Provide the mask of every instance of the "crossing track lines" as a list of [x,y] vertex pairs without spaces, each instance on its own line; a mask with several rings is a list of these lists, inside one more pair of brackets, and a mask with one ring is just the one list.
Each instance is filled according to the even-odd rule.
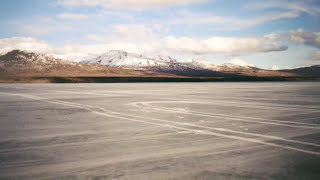
[[[245,107],[249,108],[266,109],[275,109],[279,108],[291,110],[315,110],[320,111],[320,106],[295,105],[285,104],[287,105],[272,103],[264,103],[252,102],[238,101],[220,100],[213,100],[207,101],[209,100],[193,99],[179,99],[175,98],[161,97],[161,99],[165,99],[170,101],[171,102],[179,101],[180,102],[186,101],[191,102],[203,102],[213,104],[217,104],[226,106],[230,106]],[[96,92],[92,93],[93,92],[75,91],[65,91],[49,90],[51,91],[64,93],[77,94],[91,95],[102,96],[122,96],[139,95],[143,95],[147,94],[144,92],[136,92],[124,91],[120,92],[112,91],[101,91],[103,93],[99,93],[100,91]],[[244,98],[222,97],[217,97],[217,99],[221,98],[226,99],[252,100],[254,98]],[[266,100],[266,97],[261,99]],[[149,93],[148,95],[154,95],[150,93]],[[255,99],[259,101],[259,98]]]
[[[132,105],[138,107],[154,109],[154,110],[161,111],[173,112],[177,113],[193,115],[206,117],[219,118],[237,121],[251,122],[255,123],[264,124],[276,125],[283,126],[300,128],[319,129],[320,129],[320,127],[315,124],[311,123],[295,122],[286,121],[269,119],[252,117],[239,116],[227,115],[229,114],[211,113],[194,111],[188,110],[190,111],[182,111],[174,108],[170,108],[159,106],[150,105],[150,104],[159,103],[188,103],[191,101],[149,101],[147,102],[141,102],[129,103]],[[202,104],[201,103],[203,102],[196,102],[192,101],[192,103]]]
[[258,103],[248,102],[232,101],[228,101],[208,100],[190,99],[186,99],[168,98],[163,98],[169,100],[167,101],[162,101],[164,100],[156,101],[147,101],[143,103],[151,103],[155,102],[164,103],[168,102],[173,103],[177,102],[182,103],[186,102],[189,103],[193,103],[198,104],[199,102],[209,104],[217,104],[221,106],[226,106],[241,107],[257,109],[265,109],[267,110],[278,109],[280,108],[286,110],[293,110],[310,111],[319,112],[320,110],[320,106],[316,106],[296,105],[286,105],[270,103]]
[[53,90],[56,92],[62,93],[77,94],[92,95],[104,96],[111,97],[119,97],[128,96],[126,95],[110,94],[100,93],[84,92],[80,92],[72,91],[74,92],[68,91],[61,91]]
[[[3,94],[22,97],[41,101],[53,104],[57,104],[72,107],[78,108],[85,109],[94,114],[102,116],[120,119],[130,121],[143,123],[148,124],[180,130],[203,135],[210,135],[232,139],[250,142],[269,146],[274,147],[282,148],[314,155],[320,155],[320,152],[309,150],[304,149],[299,147],[293,147],[299,145],[304,145],[316,147],[320,146],[317,144],[310,143],[293,140],[286,139],[279,137],[259,134],[251,133],[247,133],[239,131],[235,131],[227,129],[219,128],[215,128],[197,125],[198,124],[176,122],[167,120],[152,118],[137,116],[116,112],[105,109],[101,107],[68,102],[64,101],[52,100],[45,98],[40,97],[26,94],[6,93],[0,93]],[[271,140],[275,140],[284,142],[289,143],[295,143],[292,145],[286,145],[278,144],[274,142],[268,142]],[[258,139],[238,136],[240,135],[247,135],[256,137],[261,138],[265,138],[265,140]]]

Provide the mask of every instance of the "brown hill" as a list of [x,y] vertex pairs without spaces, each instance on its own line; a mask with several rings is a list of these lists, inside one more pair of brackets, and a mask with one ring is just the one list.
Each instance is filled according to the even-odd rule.
[[[44,55],[31,52],[22,51],[18,50],[14,50],[4,55],[0,56],[0,76],[7,76],[30,77],[126,77],[149,76],[155,76],[152,72],[147,71],[143,72],[134,70],[115,68],[94,64],[84,64],[71,62],[53,58]],[[167,76],[169,75],[159,73],[157,76]]]
[[279,70],[282,72],[287,72],[296,74],[301,76],[310,77],[320,77],[320,65],[313,65],[315,66],[304,67],[293,69]]
[[269,80],[273,80],[300,79],[306,77],[320,77],[319,71],[320,66],[314,66],[305,68],[301,68],[289,70],[274,71],[261,69],[254,67],[244,67],[230,64],[220,65],[205,66],[197,64],[190,64],[182,63],[172,67],[170,66],[164,68],[162,67],[136,70],[138,69],[135,69],[110,67],[106,65],[96,64],[86,64],[67,61],[62,60],[36,53],[17,50],[14,50],[4,55],[0,56],[0,82],[143,82],[148,81],[146,82],[191,81],[226,81]]

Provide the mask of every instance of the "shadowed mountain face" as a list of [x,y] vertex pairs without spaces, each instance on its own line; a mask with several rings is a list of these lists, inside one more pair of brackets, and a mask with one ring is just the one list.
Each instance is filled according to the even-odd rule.
[[0,75],[5,76],[41,76],[48,77],[52,76],[71,77],[79,77],[83,76],[87,77],[94,76],[112,77],[131,76],[144,76],[148,74],[132,70],[115,68],[111,68],[106,66],[95,64],[84,64],[71,62],[58,59],[35,53],[22,51],[18,50],[14,50],[4,55],[0,56]]
[[295,69],[281,70],[281,72],[286,72],[293,73],[297,74],[301,76],[314,77],[320,77],[320,65],[314,65],[314,66],[298,68]]

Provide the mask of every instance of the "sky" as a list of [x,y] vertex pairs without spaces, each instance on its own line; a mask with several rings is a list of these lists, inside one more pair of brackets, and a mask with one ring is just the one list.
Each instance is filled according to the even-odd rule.
[[267,69],[277,69],[290,68],[320,64],[320,0],[314,0],[218,0],[1,0],[0,13],[0,53],[3,54],[14,49],[20,49],[45,54],[59,58],[74,61],[86,60],[107,52],[111,50],[123,50],[129,52],[143,54],[150,57],[157,55],[168,55],[182,61],[198,60],[218,64],[229,62],[245,63]]

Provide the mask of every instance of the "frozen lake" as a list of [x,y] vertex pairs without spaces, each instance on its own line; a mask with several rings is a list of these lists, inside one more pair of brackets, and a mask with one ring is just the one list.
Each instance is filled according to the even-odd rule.
[[97,177],[105,178],[126,179],[219,179],[298,178],[320,179],[320,82],[269,83],[137,83],[105,84],[0,84],[0,178],[20,177],[34,179]]

